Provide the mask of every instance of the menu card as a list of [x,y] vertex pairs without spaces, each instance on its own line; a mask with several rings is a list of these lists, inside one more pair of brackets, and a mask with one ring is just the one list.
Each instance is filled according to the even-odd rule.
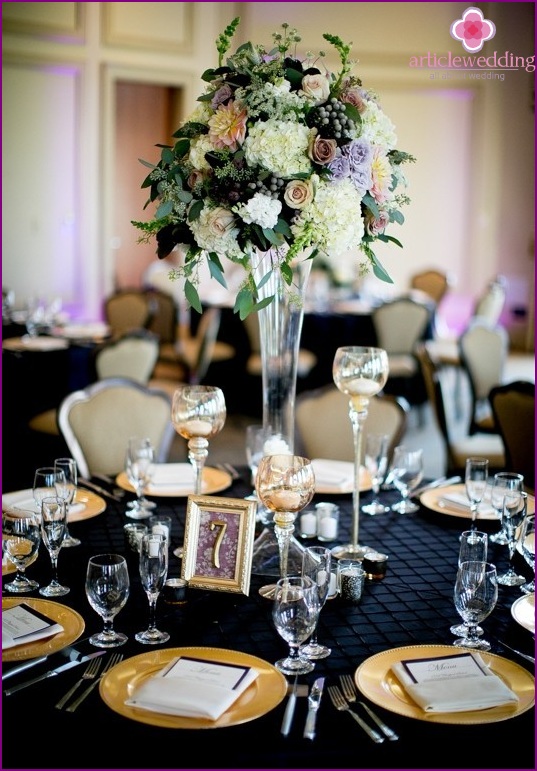
[[173,659],[167,666],[154,676],[142,683],[125,703],[126,705],[164,714],[216,720],[228,709],[257,677],[259,673],[251,667],[184,656]]
[[63,626],[25,604],[21,603],[2,612],[2,650],[25,644],[49,637],[65,630]]
[[426,712],[452,712],[480,710],[502,705],[517,704],[518,698],[499,677],[492,672],[477,653],[463,653],[450,656],[436,657],[408,660],[403,660],[392,665],[391,669],[409,696]]

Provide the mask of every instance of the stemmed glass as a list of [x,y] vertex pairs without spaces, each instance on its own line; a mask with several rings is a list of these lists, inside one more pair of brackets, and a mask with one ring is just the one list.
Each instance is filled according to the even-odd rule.
[[226,406],[223,392],[220,388],[206,385],[183,385],[175,391],[172,402],[172,422],[175,430],[179,435],[188,440],[188,457],[194,469],[194,493],[198,495],[202,494],[202,473],[208,453],[209,440],[221,431],[224,425],[226,417]]
[[[505,491],[513,489],[523,491],[524,478],[522,474],[511,472],[499,472],[494,475],[491,490],[491,504],[500,522],[502,522],[502,514]],[[496,533],[489,536],[491,542],[501,545],[508,545],[508,539],[502,524],[500,525],[500,530]]]
[[285,674],[298,675],[310,673],[314,668],[314,663],[300,653],[300,646],[312,633],[317,623],[319,608],[316,596],[316,590],[311,579],[304,576],[288,576],[278,580],[275,587],[272,615],[275,626],[279,634],[289,645],[289,655],[275,663],[276,668]]
[[140,549],[139,570],[142,586],[146,593],[149,601],[149,624],[146,630],[135,634],[135,639],[139,642],[146,644],[157,644],[167,642],[170,638],[169,633],[158,630],[156,626],[156,608],[158,597],[164,585],[166,579],[168,567],[168,540],[164,534],[150,533],[143,536],[140,543]]
[[121,554],[107,554],[95,555],[89,559],[87,569],[85,584],[85,590],[90,606],[103,618],[104,626],[101,632],[93,635],[89,638],[89,642],[96,647],[108,648],[121,646],[127,642],[127,636],[114,630],[113,621],[118,612],[124,607],[129,596],[130,588],[128,569],[125,558]]
[[522,525],[519,540],[520,550],[525,560],[532,570],[534,575],[532,579],[519,587],[524,594],[531,594],[535,592],[535,514],[527,514]]
[[509,562],[509,566],[507,571],[498,576],[498,583],[507,586],[522,586],[526,581],[525,577],[516,573],[513,564],[513,559],[517,542],[517,535],[527,513],[527,494],[519,490],[510,490],[505,493],[502,514],[502,525],[505,530],[508,540]]
[[134,519],[145,519],[151,515],[151,510],[156,505],[144,498],[143,491],[151,477],[154,458],[154,450],[149,438],[131,437],[128,442],[125,465],[127,475],[136,492],[136,500],[128,504],[127,517]]
[[53,576],[51,581],[47,586],[39,588],[39,593],[46,597],[53,597],[67,595],[70,591],[69,587],[63,586],[58,580],[58,556],[62,547],[65,530],[67,511],[65,501],[57,496],[43,498],[41,502],[41,534],[42,540],[50,555]]
[[29,513],[25,516],[11,518],[3,515],[2,524],[2,538],[3,550],[16,569],[15,577],[9,583],[3,584],[3,588],[15,593],[24,593],[33,591],[39,587],[38,582],[28,578],[25,574],[25,569],[36,560],[41,539],[40,526],[38,518],[34,513]]
[[401,501],[391,506],[392,510],[402,514],[413,513],[419,510],[419,506],[413,503],[409,498],[413,490],[417,488],[423,477],[423,453],[422,449],[412,450],[402,445],[395,448],[394,453],[392,466],[393,478],[393,484],[398,489],[401,494]]
[[34,474],[33,491],[33,497],[37,507],[37,515],[39,519],[41,515],[41,503],[44,498],[49,497],[53,497],[57,495],[56,489],[56,485],[61,484],[65,484],[65,475],[63,470],[55,468],[51,466],[37,468]]
[[68,529],[68,524],[69,510],[76,496],[78,476],[76,461],[72,458],[59,458],[54,460],[54,469],[57,471],[63,471],[65,479],[56,479],[55,485],[56,495],[65,501],[66,509],[66,514],[65,533],[62,545],[62,548],[80,545],[81,541],[71,535]]
[[381,503],[379,499],[380,486],[386,474],[388,459],[388,445],[389,439],[388,435],[367,433],[366,437],[364,459],[364,463],[371,476],[373,495],[374,497],[371,503],[362,506],[362,511],[370,515],[376,515],[389,512],[391,508]]
[[[459,568],[463,562],[471,561],[486,562],[488,553],[488,537],[487,533],[475,530],[463,531],[459,540],[460,542],[458,562]],[[466,627],[464,623],[452,625],[450,628],[451,633],[462,637],[466,632]],[[476,629],[476,634],[483,635],[483,630],[479,625]]]
[[[319,546],[313,546],[305,549],[303,556],[302,575],[310,578],[316,590],[316,599],[318,607],[317,621],[320,613],[326,601],[329,592],[331,576],[331,551],[327,548]],[[326,658],[332,652],[329,647],[319,644],[317,640],[317,622],[310,638],[306,644],[300,646],[299,651],[301,655],[305,655],[308,659],[315,660]]]
[[490,563],[479,561],[468,561],[462,563],[458,568],[454,591],[454,604],[466,627],[464,635],[453,642],[453,646],[484,650],[490,650],[491,644],[477,635],[478,624],[488,617],[496,606],[498,595],[498,585],[496,567]]
[[[312,500],[315,490],[315,476],[311,461],[303,457],[287,454],[265,455],[259,464],[256,480],[256,490],[261,503],[273,512],[274,530],[278,544],[280,567],[280,577],[285,577],[288,572],[289,547],[297,514]],[[260,589],[261,594],[271,597],[275,585],[269,585]]]
[[[270,427],[255,424],[246,426],[246,440],[245,447],[246,459],[251,472],[251,479],[254,489],[252,494],[247,499],[259,501],[255,488],[255,482],[259,463],[262,457],[266,455],[279,454],[291,454],[289,447],[289,442],[284,438],[282,434],[275,434]],[[263,507],[258,506],[258,511],[257,518],[262,524],[267,525],[272,524],[271,512]]]
[[489,463],[487,459],[476,457],[470,457],[466,459],[465,468],[465,483],[466,493],[470,503],[471,519],[470,529],[477,529],[478,508],[484,496],[487,485]]
[[370,398],[382,390],[388,378],[389,370],[387,351],[375,347],[345,346],[337,349],[333,364],[333,379],[338,389],[349,397],[349,414],[353,430],[355,453],[354,466],[353,513],[351,543],[333,548],[333,554],[338,558],[362,558],[370,547],[359,544],[360,482],[360,470],[361,446],[363,425],[367,417]]

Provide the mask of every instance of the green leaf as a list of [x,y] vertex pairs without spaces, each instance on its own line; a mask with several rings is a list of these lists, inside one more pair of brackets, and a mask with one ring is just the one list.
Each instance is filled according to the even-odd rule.
[[174,148],[174,152],[176,157],[181,158],[189,152],[190,146],[190,140],[187,138],[182,138],[175,144]]
[[260,281],[257,285],[257,290],[261,289],[270,279],[273,271],[269,271],[262,277]]
[[282,276],[287,284],[291,286],[293,279],[293,272],[291,267],[286,263],[282,263],[280,268]]
[[397,239],[392,236],[391,236],[384,234],[380,234],[377,238],[382,241],[388,243],[390,242],[395,244],[402,248],[403,248],[403,246],[401,242]]
[[358,126],[360,126],[362,122],[361,116],[357,108],[353,105],[349,103],[345,103],[345,112],[348,118],[354,122]]
[[292,237],[292,232],[287,222],[283,217],[278,218],[277,224],[274,227],[274,231],[281,234],[290,240]]
[[185,296],[187,301],[194,310],[201,314],[202,312],[202,305],[196,288],[194,284],[187,279],[184,286]]
[[247,287],[243,287],[237,294],[234,306],[234,313],[238,313],[242,321],[248,316],[254,306],[254,298],[252,292]]
[[285,78],[290,82],[292,86],[298,87],[301,86],[303,76],[303,72],[299,72],[298,70],[291,68],[285,68]]
[[277,247],[282,245],[284,241],[282,235],[275,233],[275,231],[271,229],[266,228],[262,228],[263,234],[268,241],[272,244]]
[[190,192],[178,189],[176,192],[176,195],[179,200],[184,203],[187,204],[191,202],[193,198],[192,194]]
[[161,155],[161,159],[164,164],[170,165],[174,163],[175,157],[173,151],[169,147],[165,147],[162,151]]
[[227,284],[220,261],[215,253],[210,253],[208,256],[208,264],[209,270],[211,277],[218,281],[224,288],[227,288]]
[[404,223],[405,219],[404,215],[398,210],[393,210],[391,213],[391,220],[398,223],[402,225]]
[[204,205],[204,202],[201,200],[196,200],[190,207],[188,213],[188,221],[190,222],[194,221],[199,218]]
[[371,195],[367,194],[362,198],[362,201],[367,208],[368,208],[376,219],[378,219],[380,215],[380,212],[376,203],[374,199]]
[[173,201],[165,201],[158,207],[154,217],[157,219],[161,219],[166,217],[172,213],[173,209]]
[[373,264],[373,272],[376,277],[383,281],[387,283],[394,283],[390,276],[380,263],[375,255],[371,251],[371,257]]
[[151,169],[154,169],[158,167],[153,163],[149,162],[139,158],[140,159],[138,159],[141,164]]

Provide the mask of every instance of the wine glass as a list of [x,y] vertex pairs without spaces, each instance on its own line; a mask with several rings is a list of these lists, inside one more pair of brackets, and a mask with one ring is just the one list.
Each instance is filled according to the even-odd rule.
[[80,545],[81,541],[70,534],[68,528],[69,509],[73,502],[76,495],[77,487],[77,468],[76,461],[72,458],[55,458],[54,465],[55,470],[64,472],[64,480],[57,479],[55,485],[56,495],[64,499],[67,513],[65,528],[65,533],[62,545],[62,548]]
[[275,626],[279,634],[289,645],[289,655],[275,663],[276,668],[284,674],[298,675],[310,673],[314,668],[314,663],[300,653],[300,646],[312,633],[317,623],[319,608],[316,596],[316,590],[311,579],[305,576],[287,576],[278,580],[275,587],[272,615]]
[[113,621],[118,612],[123,608],[129,596],[130,587],[128,570],[125,558],[121,555],[108,553],[94,556],[89,559],[87,569],[85,584],[85,590],[90,606],[103,618],[104,626],[101,632],[93,635],[89,638],[89,642],[96,647],[108,648],[122,646],[128,639],[126,635],[115,631],[113,627]]
[[54,597],[66,595],[70,592],[69,587],[63,586],[58,579],[58,556],[62,547],[65,530],[67,511],[65,500],[57,496],[43,498],[41,502],[41,534],[42,540],[50,555],[53,576],[51,581],[47,586],[39,588],[39,593],[46,597]]
[[465,625],[465,634],[453,642],[453,646],[483,650],[490,650],[491,644],[477,634],[477,625],[488,617],[495,608],[498,596],[498,585],[496,567],[490,563],[479,561],[466,561],[459,566],[454,590],[454,604]]
[[154,458],[154,450],[149,438],[131,437],[128,441],[125,465],[127,476],[136,493],[136,500],[130,503],[126,512],[126,516],[133,519],[145,519],[152,515],[150,510],[155,505],[145,499],[143,495],[143,490],[150,480]]
[[506,532],[508,540],[509,562],[509,566],[507,571],[498,576],[498,583],[505,586],[522,586],[526,581],[525,577],[516,573],[513,564],[513,559],[517,542],[517,535],[527,513],[527,494],[519,490],[510,490],[505,493],[502,514],[502,525]]
[[[255,424],[246,426],[246,438],[245,449],[247,462],[251,472],[251,480],[254,487],[253,493],[247,499],[259,501],[255,488],[255,481],[260,460],[265,455],[280,454],[291,454],[289,447],[289,442],[284,438],[282,434],[275,434],[270,427]],[[267,525],[271,524],[272,520],[270,511],[263,507],[258,506],[257,518],[262,524]]]
[[353,431],[355,455],[354,465],[353,514],[351,543],[333,548],[333,554],[338,558],[362,558],[370,547],[359,544],[360,480],[360,469],[362,430],[367,416],[370,398],[382,390],[388,378],[389,370],[388,356],[385,350],[375,347],[346,346],[337,348],[333,363],[333,379],[338,389],[349,397],[349,413]]
[[[475,530],[463,531],[459,539],[460,543],[458,562],[458,566],[467,561],[473,561],[486,562],[488,551],[488,537],[487,533]],[[450,627],[450,631],[457,636],[461,636],[465,634],[466,628],[464,624],[455,624]],[[478,626],[476,629],[476,634],[480,635],[484,634],[482,628]]]
[[368,504],[362,506],[362,511],[370,515],[376,515],[389,512],[391,507],[382,504],[378,498],[380,490],[380,486],[386,474],[388,459],[388,445],[389,439],[388,435],[380,434],[368,433],[366,437],[364,459],[364,463],[371,476],[373,495],[373,500]]
[[477,529],[478,508],[484,496],[487,485],[489,463],[487,459],[476,457],[470,457],[466,459],[465,468],[465,486],[467,496],[470,502],[471,520],[470,530]]
[[520,551],[525,560],[532,570],[534,575],[532,579],[519,587],[524,594],[531,594],[535,592],[535,514],[527,514],[523,522],[519,538]]
[[168,564],[168,540],[164,534],[150,533],[143,536],[140,543],[140,549],[139,570],[142,586],[146,593],[149,601],[149,624],[146,630],[135,634],[135,638],[138,642],[146,644],[157,644],[167,642],[170,638],[169,633],[158,630],[156,626],[156,606],[158,598],[167,576]]
[[54,468],[53,466],[45,466],[37,468],[34,474],[33,491],[33,497],[37,507],[37,515],[39,520],[41,515],[41,503],[44,498],[56,496],[56,484],[65,484],[65,475],[63,470]]
[[202,472],[207,457],[209,440],[221,431],[224,425],[226,417],[226,406],[223,392],[220,388],[206,385],[183,385],[174,392],[172,403],[172,421],[174,428],[179,435],[188,440],[188,457],[194,469],[194,493],[199,496],[202,492]]
[[391,507],[392,510],[402,514],[413,513],[419,510],[419,506],[410,501],[409,497],[413,490],[417,488],[423,477],[423,453],[422,449],[412,450],[405,446],[401,445],[395,448],[394,453],[392,466],[393,478],[393,484],[398,489],[401,494],[402,499]]
[[508,539],[502,524],[502,514],[505,491],[510,489],[523,490],[524,478],[522,474],[511,472],[498,472],[493,476],[491,491],[491,504],[500,522],[500,530],[496,533],[489,536],[491,542],[501,545],[508,545]]
[[[285,577],[288,572],[289,547],[297,514],[312,500],[315,490],[315,476],[311,461],[304,457],[288,454],[264,455],[259,464],[256,480],[256,490],[261,503],[274,513],[274,530],[278,544],[280,568],[280,577]],[[272,596],[274,584],[260,588],[261,593],[266,596]]]
[[24,516],[11,518],[4,515],[2,521],[2,535],[3,551],[16,569],[15,577],[8,583],[3,584],[3,588],[15,593],[24,593],[33,591],[39,587],[38,582],[28,578],[25,574],[25,569],[37,559],[41,537],[39,519],[33,512],[25,512]]
[[[315,588],[316,601],[318,606],[317,620],[329,594],[331,575],[331,561],[332,555],[330,549],[320,546],[313,546],[305,549],[303,556],[302,569],[302,576],[306,576],[311,579]],[[301,655],[305,655],[308,659],[315,660],[326,658],[332,652],[329,647],[319,644],[317,640],[317,623],[316,623],[310,639],[306,644],[300,646],[299,651]]]

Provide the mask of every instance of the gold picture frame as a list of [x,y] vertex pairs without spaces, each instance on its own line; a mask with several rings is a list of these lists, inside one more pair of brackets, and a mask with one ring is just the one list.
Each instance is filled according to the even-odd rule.
[[210,496],[188,496],[181,577],[188,581],[188,587],[227,592],[249,594],[255,527],[256,502],[239,499]]

